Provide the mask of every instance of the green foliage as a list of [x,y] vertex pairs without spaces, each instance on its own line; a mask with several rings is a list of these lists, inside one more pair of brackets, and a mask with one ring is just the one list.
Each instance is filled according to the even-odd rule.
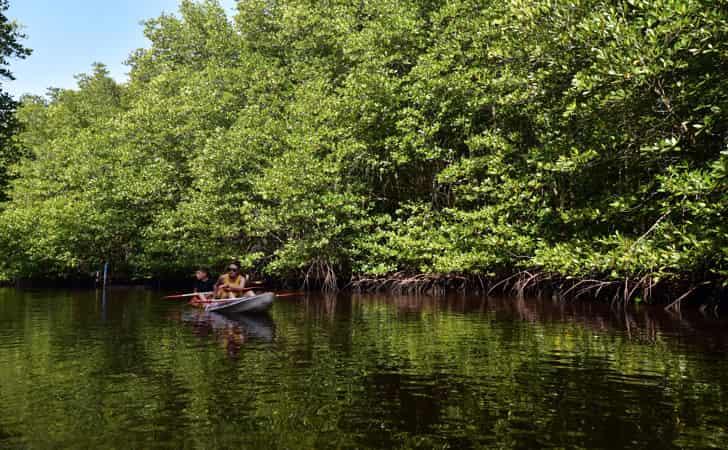
[[[728,81],[728,5],[722,2],[664,0],[612,2],[602,0],[497,2],[482,0],[331,2],[320,4],[297,0],[240,2],[236,16],[230,20],[216,1],[182,1],[179,14],[148,21],[145,32],[152,45],[131,55],[131,81],[118,86],[99,65],[71,91],[55,91],[49,100],[26,98],[17,114],[26,129],[17,138],[28,157],[14,168],[19,177],[12,185],[10,206],[0,217],[0,248],[10,255],[0,265],[4,277],[73,273],[88,270],[106,259],[135,277],[166,273],[247,256],[261,270],[278,276],[383,275],[399,271],[487,274],[530,268],[571,276],[611,278],[692,276],[698,280],[728,275],[728,179]],[[32,231],[43,223],[43,239]]]
[[6,194],[7,182],[9,177],[8,168],[23,156],[22,147],[16,146],[12,139],[13,134],[17,131],[18,125],[15,115],[17,103],[10,95],[2,89],[2,80],[13,80],[14,76],[8,67],[10,58],[24,58],[31,54],[30,50],[24,47],[21,42],[26,36],[19,31],[18,23],[10,20],[5,14],[9,7],[8,0],[0,0],[0,202],[7,200]]

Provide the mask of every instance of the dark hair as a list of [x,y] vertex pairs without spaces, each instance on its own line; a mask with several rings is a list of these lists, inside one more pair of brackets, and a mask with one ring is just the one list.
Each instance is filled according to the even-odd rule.
[[210,276],[210,272],[209,268],[205,267],[200,267],[196,270],[199,272],[203,272],[209,276]]

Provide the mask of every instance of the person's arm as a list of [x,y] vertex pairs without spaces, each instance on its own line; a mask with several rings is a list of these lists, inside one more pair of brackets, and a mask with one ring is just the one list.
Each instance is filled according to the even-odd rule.
[[[204,300],[204,296],[200,295],[199,295],[192,297],[189,303],[193,304],[200,301]],[[199,284],[196,280],[193,285],[193,293],[198,293],[199,291]]]
[[235,293],[240,293],[244,292],[246,287],[247,281],[247,277],[242,275],[240,275],[242,278],[242,282],[240,286],[231,286],[230,285],[229,290]]
[[[193,303],[205,300],[204,296],[202,295],[195,295],[190,301],[190,303]],[[193,289],[194,294],[199,292],[196,286]]]
[[223,275],[220,275],[213,288],[214,294],[212,295],[216,296],[218,294],[219,290],[223,289],[224,285],[225,285]]

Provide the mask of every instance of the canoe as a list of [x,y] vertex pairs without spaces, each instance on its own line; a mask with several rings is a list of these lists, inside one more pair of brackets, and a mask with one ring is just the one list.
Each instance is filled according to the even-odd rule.
[[275,297],[275,293],[267,292],[251,297],[243,297],[231,299],[224,301],[206,305],[204,309],[209,312],[228,313],[261,313],[267,311],[273,303]]

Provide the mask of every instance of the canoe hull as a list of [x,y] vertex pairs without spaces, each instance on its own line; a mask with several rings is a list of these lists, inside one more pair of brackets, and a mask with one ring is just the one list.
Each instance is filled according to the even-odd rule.
[[227,314],[250,313],[262,313],[267,311],[273,305],[275,294],[268,292],[251,297],[235,298],[223,303],[209,305],[205,306],[205,311]]

